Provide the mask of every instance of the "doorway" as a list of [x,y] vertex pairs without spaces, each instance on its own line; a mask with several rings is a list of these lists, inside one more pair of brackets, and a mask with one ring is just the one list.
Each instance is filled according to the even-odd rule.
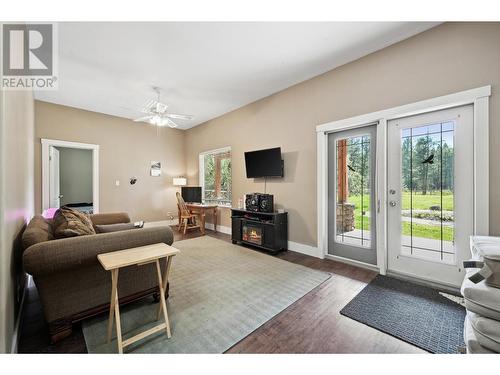
[[451,285],[459,285],[464,275],[462,262],[470,257],[468,244],[469,236],[473,234],[474,170],[473,139],[473,107],[470,105],[388,121],[388,128],[388,259],[388,270],[390,271]]
[[375,175],[376,124],[355,129],[331,133],[328,137],[328,174],[329,178],[328,183],[328,223],[329,233],[328,254],[352,260],[376,265],[377,261],[376,240],[375,191],[374,187]]
[[86,213],[99,213],[99,173],[98,169],[99,163],[99,145],[46,139],[42,139],[42,211],[50,209],[56,209],[62,206],[67,206]]
[[49,175],[50,181],[49,198],[51,203],[51,207],[56,208],[63,206],[70,207],[85,213],[89,214],[93,213],[92,160],[92,150],[86,149],[51,146],[49,148]]

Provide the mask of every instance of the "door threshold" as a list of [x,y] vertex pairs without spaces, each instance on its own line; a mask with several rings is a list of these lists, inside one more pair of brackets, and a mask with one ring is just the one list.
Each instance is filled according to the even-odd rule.
[[325,254],[325,258],[347,264],[367,269],[374,271],[379,272],[379,266],[368,263],[347,258],[335,255],[327,254]]
[[419,277],[412,275],[407,274],[389,270],[387,270],[386,276],[392,277],[406,281],[408,281],[420,285],[430,287],[434,289],[437,289],[451,293],[451,294],[460,295],[460,287],[450,284],[440,282],[435,280]]

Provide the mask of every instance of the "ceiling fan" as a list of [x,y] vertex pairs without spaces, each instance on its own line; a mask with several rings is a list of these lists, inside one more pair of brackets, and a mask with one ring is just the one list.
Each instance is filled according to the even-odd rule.
[[168,113],[167,112],[168,105],[164,103],[160,102],[160,89],[156,87],[153,88],[157,95],[157,100],[153,99],[147,102],[141,112],[147,115],[133,120],[136,122],[147,122],[154,125],[159,126],[168,126],[172,128],[178,127],[178,124],[171,119],[180,120],[189,120],[193,119],[193,116],[180,114]]

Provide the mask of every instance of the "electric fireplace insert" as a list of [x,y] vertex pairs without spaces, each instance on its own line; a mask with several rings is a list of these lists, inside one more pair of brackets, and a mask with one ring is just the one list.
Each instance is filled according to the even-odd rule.
[[262,237],[263,233],[262,228],[257,226],[248,224],[244,224],[243,226],[242,233],[242,237],[243,241],[255,244],[260,246],[263,244]]

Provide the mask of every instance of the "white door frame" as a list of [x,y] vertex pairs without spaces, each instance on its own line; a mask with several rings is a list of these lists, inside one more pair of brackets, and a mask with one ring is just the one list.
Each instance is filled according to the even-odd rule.
[[[60,187],[60,174],[59,153],[59,149],[55,148],[56,147],[49,146],[49,204],[50,206],[59,208],[61,200]],[[54,190],[57,190],[57,198],[55,197]],[[57,170],[56,172],[55,163],[57,160]],[[57,181],[54,181],[56,176],[57,174]],[[57,199],[57,202],[54,201]]]
[[387,172],[387,121],[394,119],[471,104],[474,108],[474,213],[474,235],[489,235],[489,96],[491,96],[491,85],[481,87],[379,111],[350,118],[321,124],[316,127],[317,139],[317,179],[318,251],[324,259],[326,256],[350,263],[356,263],[370,268],[374,266],[328,255],[328,151],[327,142],[329,133],[344,130],[351,129],[377,123],[376,160],[376,189],[375,193],[377,202],[376,223],[377,268],[381,274],[385,274],[387,269]]
[[48,208],[50,208],[49,193],[49,188],[50,184],[49,177],[49,146],[72,148],[92,150],[93,170],[92,174],[93,192],[93,213],[99,213],[99,145],[50,139],[41,138],[42,150],[42,212]]

